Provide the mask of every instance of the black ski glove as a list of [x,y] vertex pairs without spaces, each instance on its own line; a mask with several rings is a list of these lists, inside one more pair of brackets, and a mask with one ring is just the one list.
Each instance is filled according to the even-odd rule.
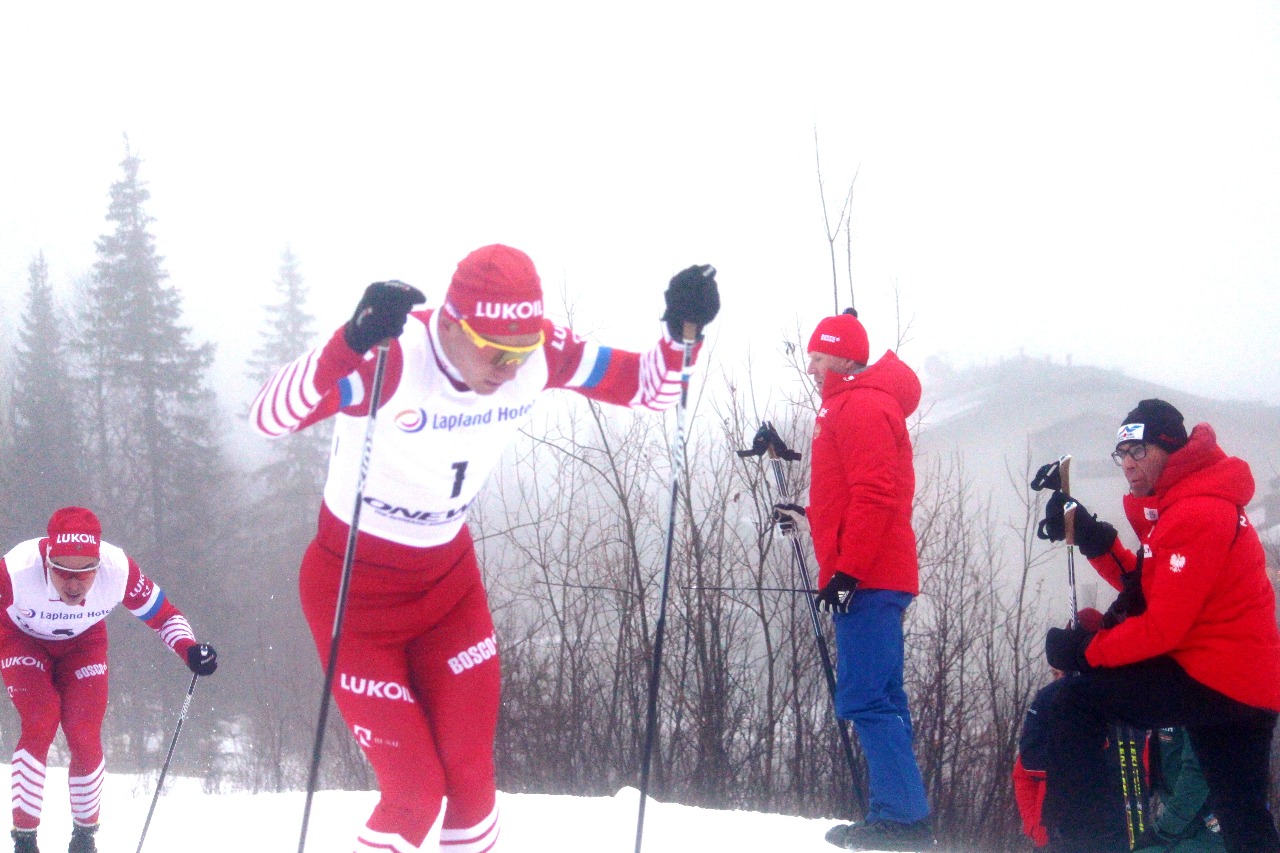
[[191,672],[199,676],[207,676],[213,674],[217,668],[217,654],[214,648],[208,644],[198,644],[188,648],[186,653],[187,665]]
[[1139,549],[1135,570],[1121,574],[1122,589],[1116,599],[1103,617],[1102,625],[1105,629],[1114,627],[1132,616],[1138,616],[1145,612],[1147,606],[1141,584],[1143,552]]
[[1046,637],[1045,650],[1047,660],[1052,668],[1066,672],[1085,672],[1094,668],[1085,658],[1085,650],[1095,634],[1080,627],[1064,629],[1054,627],[1049,629]]
[[[1116,528],[1107,522],[1099,521],[1095,515],[1089,513],[1082,504],[1076,502],[1074,517],[1075,544],[1079,546],[1085,557],[1091,559],[1101,556],[1110,550],[1117,536]],[[1063,541],[1065,537],[1065,505],[1075,499],[1060,491],[1055,491],[1045,506],[1045,517],[1038,525],[1037,534],[1039,538],[1054,542]]]
[[858,585],[858,580],[850,575],[837,571],[829,582],[818,592],[816,599],[819,609],[825,612],[845,614],[848,609]]
[[425,303],[426,296],[413,286],[395,280],[383,282],[375,282],[367,287],[353,315],[344,328],[344,339],[353,351],[363,354],[383,340],[397,337],[402,333],[408,314],[416,304]]
[[716,317],[720,306],[715,268],[710,265],[694,265],[682,271],[672,278],[664,294],[666,309],[661,319],[666,322],[672,340],[679,342],[684,339],[684,323],[691,323],[697,326],[699,338],[702,329]]
[[778,526],[781,533],[785,536],[793,536],[802,530],[807,533],[809,529],[805,508],[795,503],[776,503],[773,508],[772,519]]

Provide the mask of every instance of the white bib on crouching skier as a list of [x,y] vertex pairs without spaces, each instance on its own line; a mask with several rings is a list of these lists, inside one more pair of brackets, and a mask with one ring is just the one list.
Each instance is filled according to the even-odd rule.
[[41,539],[37,538],[22,542],[5,555],[4,560],[10,575],[14,600],[7,610],[7,614],[16,627],[30,636],[45,640],[67,640],[79,635],[101,621],[124,600],[129,572],[129,561],[122,549],[104,542],[100,544],[100,562],[95,581],[87,593],[83,605],[70,605],[63,603],[48,577],[39,546]]

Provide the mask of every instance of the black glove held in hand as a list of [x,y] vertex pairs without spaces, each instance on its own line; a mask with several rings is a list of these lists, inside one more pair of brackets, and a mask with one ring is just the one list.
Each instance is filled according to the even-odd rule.
[[816,599],[819,609],[825,612],[847,614],[854,593],[858,585],[857,579],[850,575],[837,571],[829,582],[818,592]]
[[713,320],[718,312],[720,305],[714,267],[710,265],[696,265],[683,270],[671,279],[665,294],[666,309],[661,319],[666,322],[671,338],[678,342],[684,339],[684,323],[691,323],[697,326],[699,331]]
[[1056,460],[1042,466],[1037,472],[1030,485],[1033,490],[1039,491],[1045,489],[1058,491],[1062,489],[1061,476],[1061,460]]
[[1046,658],[1051,667],[1066,672],[1083,672],[1093,669],[1085,657],[1085,650],[1095,634],[1078,627],[1068,629],[1052,628],[1047,633],[1045,646]]
[[352,317],[344,327],[344,339],[354,352],[364,353],[383,340],[398,337],[403,330],[407,317],[414,305],[424,303],[426,296],[416,288],[399,281],[374,282],[368,286]]
[[217,668],[217,654],[214,648],[208,644],[198,644],[188,648],[186,655],[188,668],[195,674],[199,676],[207,676],[213,674]]
[[791,503],[778,503],[773,506],[772,519],[778,526],[781,533],[786,536],[794,536],[801,529],[807,532],[809,528],[805,508],[799,505]]
[[1143,552],[1139,550],[1135,570],[1121,574],[1122,590],[1104,616],[1102,622],[1103,628],[1112,628],[1131,616],[1138,616],[1146,611],[1145,597],[1141,585]]
[[1065,537],[1065,519],[1064,508],[1066,503],[1072,499],[1061,491],[1055,490],[1046,504],[1044,517],[1037,527],[1037,536],[1041,539],[1053,542],[1063,541]]
[[[1113,525],[1100,521],[1076,501],[1074,512],[1074,525],[1075,541],[1086,558],[1093,559],[1107,553],[1114,543],[1117,533]],[[1065,506],[1074,499],[1060,491],[1055,491],[1045,506],[1045,518],[1038,524],[1037,537],[1054,542],[1065,540]]]

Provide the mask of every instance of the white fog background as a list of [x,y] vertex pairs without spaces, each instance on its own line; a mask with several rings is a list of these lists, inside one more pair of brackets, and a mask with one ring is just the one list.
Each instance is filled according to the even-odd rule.
[[152,195],[153,234],[197,339],[219,344],[215,381],[232,416],[252,391],[238,376],[261,331],[284,249],[297,254],[320,330],[343,323],[367,282],[394,276],[417,284],[437,302],[458,259],[477,246],[501,240],[528,251],[540,268],[553,307],[567,293],[578,330],[618,346],[646,347],[655,335],[665,280],[691,262],[718,266],[725,306],[712,331],[713,361],[729,367],[776,357],[779,340],[834,308],[815,162],[815,132],[833,219],[855,174],[850,248],[857,303],[877,353],[894,342],[895,289],[913,326],[903,355],[919,368],[934,354],[958,368],[1021,355],[1113,368],[1191,393],[1280,404],[1280,307],[1280,5],[1274,2],[892,3],[486,3],[25,3],[0,1],[0,323],[12,341],[32,258],[42,250],[61,294],[90,272],[127,134]]

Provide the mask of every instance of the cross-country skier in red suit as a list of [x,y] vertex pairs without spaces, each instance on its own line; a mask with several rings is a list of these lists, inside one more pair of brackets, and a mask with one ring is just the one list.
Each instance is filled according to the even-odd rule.
[[251,410],[252,426],[269,437],[281,436],[335,416],[335,432],[316,538],[302,558],[300,600],[325,667],[364,438],[376,343],[390,341],[333,691],[338,707],[377,774],[381,797],[354,847],[358,851],[418,851],[447,797],[440,848],[451,853],[487,853],[499,839],[492,746],[499,707],[499,664],[492,620],[466,519],[467,509],[545,390],[565,387],[598,401],[655,410],[668,408],[679,400],[683,323],[706,326],[720,305],[712,267],[691,267],[674,276],[667,290],[664,335],[648,353],[626,352],[590,343],[543,316],[543,291],[533,263],[524,253],[501,244],[475,250],[458,264],[441,310],[412,310],[425,296],[399,281],[370,284],[350,321],[321,346],[280,369],[259,392]]
[[106,615],[121,603],[156,632],[196,675],[211,675],[217,667],[216,652],[211,645],[198,643],[186,618],[122,549],[101,540],[101,526],[94,512],[80,507],[66,507],[55,511],[48,522],[47,537],[23,541],[0,559],[0,672],[21,720],[21,731],[12,762],[12,793],[15,853],[38,853],[36,835],[42,811],[47,753],[60,724],[70,751],[69,782],[73,828],[68,853],[94,853],[105,767],[101,736],[108,695]]

